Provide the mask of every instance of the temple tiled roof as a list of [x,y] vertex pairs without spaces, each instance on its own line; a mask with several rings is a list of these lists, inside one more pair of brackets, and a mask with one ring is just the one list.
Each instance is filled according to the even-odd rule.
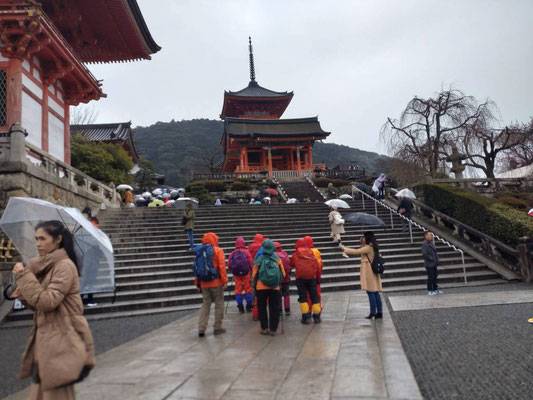
[[294,92],[278,92],[267,89],[262,87],[255,81],[250,81],[249,85],[243,89],[238,91],[233,92],[228,90],[226,93],[231,96],[246,97],[279,97],[292,96]]
[[119,141],[128,140],[131,136],[131,121],[128,122],[118,123],[98,124],[72,125],[70,127],[71,136],[81,134],[85,139],[93,141]]
[[248,136],[252,137],[259,136],[267,136],[271,137],[282,136],[308,136],[315,137],[317,140],[329,136],[331,132],[326,132],[321,127],[317,117],[293,119],[253,119],[233,118],[229,117],[225,119],[225,134],[233,136]]

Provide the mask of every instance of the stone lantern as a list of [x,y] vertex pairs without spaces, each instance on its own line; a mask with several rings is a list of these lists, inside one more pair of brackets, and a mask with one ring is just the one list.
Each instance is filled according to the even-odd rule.
[[447,162],[451,162],[452,164],[451,172],[455,173],[455,179],[463,179],[463,171],[465,170],[465,166],[462,163],[463,160],[467,159],[466,155],[460,153],[455,145],[452,145],[452,153],[446,159]]

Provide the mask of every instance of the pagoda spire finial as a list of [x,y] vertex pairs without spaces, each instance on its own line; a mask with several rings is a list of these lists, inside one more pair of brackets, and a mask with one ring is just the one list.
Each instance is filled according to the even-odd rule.
[[255,82],[255,69],[253,53],[253,49],[252,45],[251,36],[249,36],[249,54],[250,74],[250,78],[251,82]]

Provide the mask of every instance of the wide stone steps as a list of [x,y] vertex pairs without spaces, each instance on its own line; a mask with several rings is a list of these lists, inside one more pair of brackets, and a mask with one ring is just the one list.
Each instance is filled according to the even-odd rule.
[[[108,210],[99,215],[101,228],[110,236],[115,249],[115,269],[117,288],[114,302],[112,293],[94,294],[98,306],[86,309],[86,315],[91,319],[158,313],[197,308],[202,301],[193,283],[191,268],[194,257],[188,250],[189,246],[188,238],[181,225],[181,211],[176,209],[146,209]],[[276,205],[225,205],[221,207],[206,206],[196,210],[195,242],[199,243],[203,234],[213,230],[219,237],[219,243],[227,258],[234,247],[236,237],[243,236],[249,245],[257,232],[280,242],[287,253],[292,254],[296,240],[306,235],[313,236],[316,247],[321,250],[324,263],[322,282],[322,291],[359,290],[359,256],[345,259],[331,238],[327,215],[329,211],[322,203],[312,204]],[[423,239],[423,230],[413,227],[413,244],[408,233],[402,232],[399,217],[393,216],[394,227],[390,226],[390,214],[388,210],[378,208],[378,214],[386,224],[385,228],[374,229],[382,254],[386,261],[386,271],[383,277],[384,290],[424,289],[426,282],[426,275],[420,250],[420,244]],[[448,285],[461,285],[463,281],[463,267],[460,254],[442,243],[436,242],[441,264],[439,272],[439,284],[444,287]],[[504,282],[501,278],[472,256],[465,254],[465,267],[470,285],[497,283]],[[352,247],[357,247],[362,232],[371,228],[346,224],[342,242]],[[15,326],[30,322],[31,313],[27,311],[10,313],[4,326]],[[352,208],[341,212],[362,212],[375,213],[374,207],[368,204],[365,211],[359,201],[351,201]],[[230,290],[233,285],[230,272]],[[293,281],[292,294],[296,291]]]

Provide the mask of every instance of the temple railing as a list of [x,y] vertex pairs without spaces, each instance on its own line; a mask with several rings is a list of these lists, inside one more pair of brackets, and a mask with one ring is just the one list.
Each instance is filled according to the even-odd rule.
[[279,179],[294,178],[299,178],[303,177],[312,176],[314,174],[312,170],[286,170],[282,171],[273,171],[271,172],[271,176],[272,176]]
[[[528,282],[533,280],[533,240],[529,238],[521,238],[518,248],[514,248],[501,242],[496,239],[481,232],[476,229],[457,220],[415,199],[411,199],[416,213],[429,219],[439,226],[449,230],[451,234],[463,240],[480,252],[521,277]],[[391,193],[397,193],[396,189],[391,188]],[[525,251],[520,248],[524,247]]]
[[519,178],[476,178],[454,179],[450,178],[438,179],[427,177],[425,181],[418,182],[410,186],[411,188],[415,188],[424,184],[431,184],[444,183],[470,190],[482,193],[492,193],[506,190],[533,191],[533,177]]
[[271,177],[279,179],[293,178],[297,178],[313,176],[314,174],[313,170],[280,170],[282,171],[275,170],[270,173],[262,173],[267,171],[263,170],[259,172],[225,172],[203,173],[193,175],[193,180],[231,180],[243,178],[260,178]]
[[321,177],[333,179],[340,179],[347,180],[362,179],[367,177],[365,169],[342,169],[344,170],[336,169],[328,169],[326,170],[321,170],[317,175]]

